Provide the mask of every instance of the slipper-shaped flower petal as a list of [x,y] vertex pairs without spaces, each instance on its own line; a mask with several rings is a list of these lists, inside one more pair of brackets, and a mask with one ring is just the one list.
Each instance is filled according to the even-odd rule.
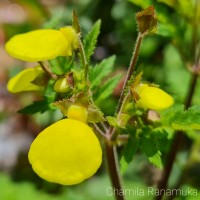
[[15,93],[29,91],[39,91],[43,88],[39,86],[32,83],[31,83],[35,78],[44,73],[42,69],[39,67],[35,67],[33,68],[28,68],[23,70],[9,80],[7,86],[8,91],[12,93]]
[[58,30],[48,29],[39,29],[41,30],[37,30],[17,35],[13,37],[7,42],[5,47],[7,52],[12,56],[20,60],[32,62],[48,60],[53,59],[60,55],[65,51],[67,50],[68,44],[68,43],[65,37],[62,33],[62,32]]
[[73,50],[77,49],[79,46],[78,36],[75,31],[71,26],[65,26],[67,27],[60,28],[60,30],[66,38],[68,42],[68,49],[67,47],[66,51],[63,52],[63,55],[70,56],[72,55]]
[[41,132],[33,142],[30,148],[28,157],[33,169],[39,176],[48,181],[57,183],[65,185],[70,185],[77,184],[92,176],[97,170],[100,166],[102,161],[102,151],[98,140],[96,136],[92,130],[89,126],[79,121],[71,119],[63,119],[51,125]]
[[165,109],[173,105],[174,101],[172,97],[164,91],[159,88],[151,86],[150,86],[147,84],[140,84],[137,89],[135,89],[139,96],[140,97],[138,101],[136,101],[136,106],[140,108],[150,109],[155,110],[160,110]]

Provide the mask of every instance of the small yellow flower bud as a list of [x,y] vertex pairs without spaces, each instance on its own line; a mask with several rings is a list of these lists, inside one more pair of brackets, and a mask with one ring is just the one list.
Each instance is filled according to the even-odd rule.
[[67,116],[68,118],[77,120],[85,123],[87,122],[88,112],[86,108],[82,106],[76,105],[72,105],[68,108],[67,112]]
[[138,94],[139,98],[140,99],[136,100],[136,107],[155,110],[160,110],[165,109],[173,105],[174,101],[172,97],[168,94],[159,88],[151,86],[150,86],[147,84],[141,84],[136,88],[131,89]]
[[60,79],[56,80],[54,87],[54,90],[59,93],[65,93],[69,91],[70,89],[70,87],[67,81],[66,77],[62,78],[58,78]]
[[33,68],[28,68],[23,70],[9,80],[7,86],[8,91],[12,93],[15,93],[29,91],[38,91],[42,89],[42,87],[34,84],[32,82],[35,78],[39,76],[39,75],[44,73],[42,69],[38,66]]
[[42,131],[36,138],[31,145],[28,156],[30,162],[34,171],[42,178],[48,181],[57,183],[65,185],[72,185],[77,184],[89,178],[96,173],[97,169],[100,167],[102,160],[102,150],[99,142],[96,136],[92,130],[89,126],[79,121],[71,119],[63,119],[53,124]]

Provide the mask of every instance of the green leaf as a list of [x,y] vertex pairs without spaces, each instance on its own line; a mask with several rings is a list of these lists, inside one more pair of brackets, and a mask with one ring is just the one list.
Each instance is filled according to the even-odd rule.
[[148,159],[150,162],[151,163],[157,167],[160,168],[163,166],[161,157],[161,153],[158,147],[156,139],[152,133],[151,135],[151,130],[149,128],[145,128],[141,134],[140,142],[140,146],[141,150],[145,153],[148,158]]
[[196,105],[190,108],[186,111],[182,112],[180,115],[176,116],[176,117],[172,123],[172,127],[176,129],[183,130],[188,127],[194,130],[200,130],[200,106],[198,105]]
[[83,42],[86,56],[86,58],[88,61],[89,63],[90,59],[90,58],[93,53],[96,46],[97,40],[97,38],[100,32],[101,20],[98,20],[93,26],[91,30],[86,36],[87,37],[85,37]]
[[89,105],[88,110],[88,117],[87,121],[93,123],[103,122],[107,120],[106,119],[105,120],[104,115],[99,108],[94,106],[95,105]]
[[161,121],[164,124],[162,125],[166,125],[170,126],[176,130],[184,130],[190,128],[194,130],[200,130],[200,114],[199,116],[200,110],[200,106],[198,105],[191,107],[187,110],[184,110],[184,106],[182,105],[176,105],[172,107],[171,108],[161,112],[160,111]]
[[118,75],[117,75],[111,78],[99,89],[98,96],[95,101],[97,104],[101,102],[99,101],[101,101],[107,98],[108,97],[112,94],[114,89],[118,83],[121,77],[121,74],[120,74]]
[[182,112],[183,114],[184,109],[184,105],[175,105],[165,110],[159,112],[161,119],[161,123],[165,126],[171,126],[171,125],[175,120],[175,119],[181,115]]
[[45,100],[40,100],[42,101],[36,101],[32,103],[33,104],[27,106],[23,108],[16,112],[23,114],[33,114],[38,112],[42,113],[48,110],[52,109],[51,104]]
[[164,154],[162,153],[167,153],[170,147],[171,141],[174,135],[174,133],[173,129],[172,129],[168,127],[159,127],[154,129],[153,128],[152,132],[154,139],[156,143],[156,145],[161,153]]
[[122,175],[126,172],[129,165],[129,164],[125,159],[123,155],[120,160],[120,170]]
[[102,62],[98,64],[92,69],[91,70],[89,76],[89,77],[91,84],[91,88],[95,88],[93,87],[100,85],[102,80],[110,73],[112,72],[114,65],[114,61],[115,63],[116,56],[112,56],[108,58],[103,60]]

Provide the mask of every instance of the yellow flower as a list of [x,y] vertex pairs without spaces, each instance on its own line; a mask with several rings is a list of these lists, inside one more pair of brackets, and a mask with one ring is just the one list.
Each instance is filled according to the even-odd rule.
[[67,117],[71,119],[73,119],[81,121],[85,123],[87,122],[88,112],[86,108],[82,106],[76,105],[72,105],[68,108],[67,113]]
[[48,181],[57,183],[65,185],[70,185],[77,184],[92,176],[97,170],[100,166],[102,161],[102,151],[98,140],[91,128],[87,125],[79,121],[71,119],[63,119],[51,125],[41,132],[33,142],[30,148],[28,156],[33,169],[39,176]]
[[42,29],[29,32],[17,35],[13,37],[7,42],[5,47],[7,52],[12,56],[15,58],[25,61],[33,62],[40,61],[48,60],[56,58],[58,56],[66,55],[70,55],[72,54],[72,50],[77,47],[77,42],[75,36],[73,33],[72,28],[66,27],[68,28],[61,28],[61,32],[60,30],[48,29]]
[[75,31],[71,26],[65,26],[67,27],[60,28],[60,30],[66,38],[66,39],[68,42],[68,48],[63,53],[64,57],[65,55],[67,56],[71,56],[73,51],[73,50],[78,49],[79,45],[78,36]]
[[28,68],[23,70],[9,80],[7,86],[8,91],[12,93],[15,93],[27,91],[38,91],[42,89],[43,88],[32,83],[31,82],[39,75],[44,73],[42,69],[38,66],[33,68]]
[[162,90],[156,87],[150,86],[147,84],[139,84],[136,88],[132,88],[133,93],[135,93],[136,92],[140,99],[136,100],[136,107],[155,110],[160,110],[165,109],[173,105],[174,101],[172,97],[168,94]]

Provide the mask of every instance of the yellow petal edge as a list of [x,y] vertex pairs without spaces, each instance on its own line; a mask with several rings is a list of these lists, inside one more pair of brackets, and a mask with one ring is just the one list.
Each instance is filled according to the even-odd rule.
[[68,44],[67,40],[66,39],[62,33],[58,30],[48,29],[41,29],[33,31],[32,31],[14,36],[7,42],[5,48],[6,50],[11,56],[20,60],[31,62],[41,61],[53,59],[62,54],[62,52],[66,51]]
[[87,125],[79,121],[71,119],[64,119],[55,123],[48,127],[39,134],[36,138],[31,145],[28,156],[33,169],[39,176],[48,181],[57,183],[65,185],[72,185],[77,184],[92,176],[97,170],[100,166],[102,161],[102,151],[98,140],[91,128]]
[[155,87],[149,86],[146,84],[141,84],[138,89],[138,92],[140,99],[136,102],[136,106],[142,108],[156,110],[162,110],[167,108],[173,105],[174,101],[172,97],[168,94],[159,88]]
[[35,85],[32,83],[30,82],[32,81],[40,74],[44,73],[42,69],[38,66],[39,67],[29,68],[25,69],[20,72],[9,80],[7,86],[8,91],[12,93],[15,93],[29,91],[40,91],[42,88],[39,86]]
[[64,51],[62,55],[65,56],[71,56],[73,51],[77,49],[79,46],[78,36],[72,26],[65,26],[67,27],[60,28],[61,33],[64,35],[68,42],[68,48]]

